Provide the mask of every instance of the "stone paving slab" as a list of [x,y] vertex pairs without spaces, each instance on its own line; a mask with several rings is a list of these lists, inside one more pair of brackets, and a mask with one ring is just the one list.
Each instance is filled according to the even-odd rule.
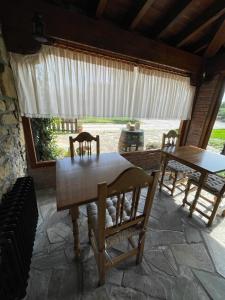
[[[219,241],[211,236],[207,233],[205,233],[204,231],[203,236],[208,248],[213,261],[217,272],[225,278],[225,249],[224,244],[223,244]],[[224,298],[225,300],[225,295]]]
[[25,299],[26,300],[40,300],[40,299],[44,300],[48,300],[48,288],[51,278],[52,274],[52,270],[47,270],[43,271],[32,269],[31,268],[30,274],[30,278],[27,290],[27,295]]
[[[165,193],[156,193],[146,236],[145,250],[142,263],[136,266],[134,257],[129,259],[107,272],[106,283],[103,287],[98,287],[98,271],[93,252],[88,242],[86,209],[84,205],[80,210],[79,226],[81,241],[81,257],[79,261],[75,259],[73,247],[72,224],[68,211],[57,212],[55,202],[55,192],[51,190],[38,192],[38,204],[40,215],[34,248],[26,300],[43,300],[52,299],[56,300],[111,299],[147,299],[154,300],[158,299],[179,300],[207,300],[211,298],[206,292],[206,287],[210,278],[205,275],[204,280],[197,279],[193,272],[197,271],[201,272],[206,271],[220,279],[224,277],[218,276],[219,270],[217,264],[222,265],[224,258],[221,254],[225,248],[224,234],[225,230],[225,223],[217,218],[215,224],[211,229],[206,228],[205,224],[197,218],[188,218],[188,210],[180,207],[182,198],[176,197],[175,201]],[[126,242],[116,245],[109,251],[111,255],[117,255],[129,249],[130,245]],[[222,251],[218,250],[208,236],[209,235],[221,243]],[[213,257],[213,253],[219,256],[217,260]],[[210,252],[209,256],[208,247]]]
[[146,237],[146,248],[151,249],[149,248],[157,247],[162,245],[181,244],[186,242],[185,239],[184,233],[176,231],[164,230],[156,230],[151,229],[147,232]]
[[200,230],[198,230],[192,226],[188,227],[186,227],[185,230],[185,236],[188,243],[198,243],[202,242],[202,237],[199,231]]
[[213,300],[224,300],[225,298],[225,279],[222,278],[217,275],[210,273],[202,271],[197,270],[193,270],[194,273],[199,280],[202,284],[210,296]]
[[47,234],[49,241],[51,244],[63,242],[63,241],[68,240],[73,238],[73,234],[71,228],[67,225],[65,223],[59,222],[54,226],[47,229]]
[[153,266],[161,272],[168,275],[169,276],[176,276],[176,271],[172,264],[170,262],[168,258],[169,257],[165,255],[163,250],[159,249],[156,250],[148,251],[149,250],[145,251],[144,255],[145,259],[149,262],[149,264]]
[[178,264],[189,266],[195,268],[202,270],[207,270],[205,271],[214,272],[214,268],[210,258],[207,252],[203,243],[197,243],[199,244],[194,244],[172,245],[171,248],[174,256]]

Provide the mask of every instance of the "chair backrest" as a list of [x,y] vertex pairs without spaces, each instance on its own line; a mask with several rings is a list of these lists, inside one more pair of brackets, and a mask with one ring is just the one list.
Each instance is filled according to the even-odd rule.
[[75,138],[74,139],[71,135],[69,138],[70,148],[71,157],[74,157],[74,152],[75,154],[74,147],[74,143],[77,142],[79,143],[78,151],[79,151],[78,155],[82,156],[87,153],[87,155],[91,155],[92,153],[92,141],[95,141],[96,143],[96,154],[99,155],[100,151],[100,144],[99,137],[97,134],[96,137],[92,136],[90,133],[86,132],[82,132]]
[[[144,229],[146,228],[149,215],[152,205],[156,187],[158,174],[154,172],[149,176],[143,169],[136,167],[131,167],[124,171],[108,186],[106,182],[98,184],[98,199],[97,203],[98,207],[98,244],[104,248],[105,238],[125,229],[132,227],[136,227]],[[110,226],[107,226],[107,218],[110,216],[106,214],[106,210],[114,210],[114,216]],[[111,206],[112,202],[114,202],[115,206]],[[141,192],[145,192],[142,195]],[[131,199],[127,199],[128,196]]]
[[167,147],[174,147],[178,146],[179,136],[179,135],[175,130],[171,130],[167,133],[163,133],[162,142],[162,148]]

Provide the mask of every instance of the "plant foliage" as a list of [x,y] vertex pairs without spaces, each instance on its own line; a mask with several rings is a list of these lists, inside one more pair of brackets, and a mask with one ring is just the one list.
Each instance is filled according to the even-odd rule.
[[37,159],[42,161],[49,160],[53,160],[60,156],[61,152],[58,148],[56,144],[56,135],[54,131],[52,129],[53,125],[57,123],[59,119],[53,118],[50,119],[46,118],[31,118],[31,123],[34,141],[36,151]]

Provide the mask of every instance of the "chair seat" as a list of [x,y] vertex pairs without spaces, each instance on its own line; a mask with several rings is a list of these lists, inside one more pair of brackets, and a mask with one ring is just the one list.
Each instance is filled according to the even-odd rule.
[[182,164],[179,162],[175,160],[169,160],[167,165],[167,169],[169,169],[173,171],[179,172],[187,174],[190,174],[194,172],[194,170],[187,166]]
[[[219,176],[218,175],[210,174],[209,174],[207,178],[206,182],[205,182],[203,187],[204,187],[213,192],[220,193],[225,183],[225,180]],[[199,182],[200,176],[201,174],[198,172],[194,172],[196,173],[192,173],[189,177],[189,179],[197,183]]]
[[[139,227],[130,227],[115,234],[106,238],[106,247],[110,247],[125,240],[134,235],[138,235],[140,233],[140,229],[137,228]],[[105,227],[108,228],[113,226],[117,224],[115,223],[116,219],[116,212],[117,198],[108,198],[106,201],[106,212]],[[89,223],[92,228],[93,229],[95,234],[97,233],[98,223],[98,211],[97,204],[94,202],[87,205],[87,212]],[[130,220],[131,206],[131,202],[127,199],[125,199],[124,204],[124,208],[122,220],[126,221]],[[137,213],[137,216],[141,214]],[[119,221],[120,223],[120,218]]]

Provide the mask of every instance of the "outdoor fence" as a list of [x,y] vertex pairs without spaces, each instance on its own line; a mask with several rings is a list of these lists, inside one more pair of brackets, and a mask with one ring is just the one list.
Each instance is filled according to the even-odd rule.
[[60,132],[77,133],[78,131],[78,123],[77,119],[61,119],[55,123],[51,125],[51,128],[53,131]]

